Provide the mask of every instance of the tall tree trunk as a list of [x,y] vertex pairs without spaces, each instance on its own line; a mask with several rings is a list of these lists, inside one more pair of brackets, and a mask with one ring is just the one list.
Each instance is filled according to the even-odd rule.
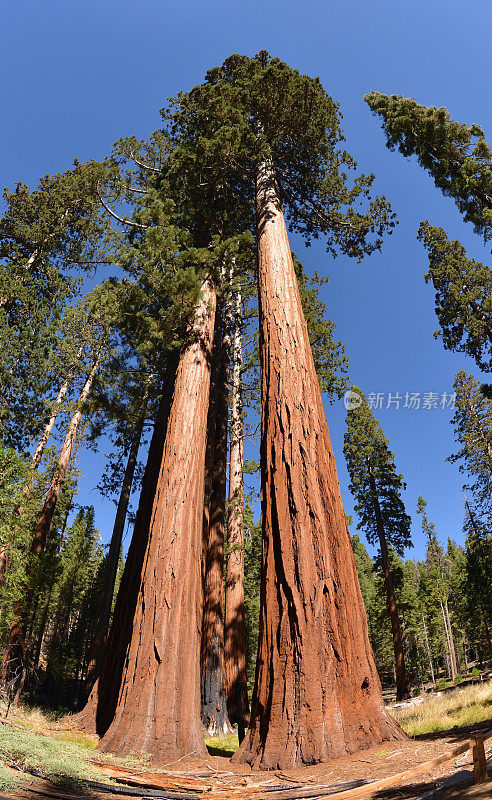
[[85,685],[85,696],[88,697],[100,672],[106,637],[108,632],[119,560],[126,518],[136,464],[146,413],[148,393],[143,398],[142,411],[137,421],[131,442],[120,494],[108,553],[105,564],[99,609],[99,615],[90,652]]
[[132,634],[126,651],[121,680],[118,686],[114,717],[100,744],[101,750],[124,754],[142,750],[167,761],[192,753],[202,756],[206,753],[200,719],[200,671],[199,667],[202,594],[200,567],[202,535],[206,425],[210,378],[210,366],[215,314],[215,293],[211,280],[203,281],[201,298],[197,306],[192,331],[181,352],[156,494],[154,499],[135,612],[132,622]]
[[16,699],[19,698],[26,677],[25,652],[25,638],[27,622],[29,618],[34,592],[33,580],[35,559],[42,553],[45,548],[59,495],[64,481],[72,450],[83,411],[83,407],[89,395],[92,384],[100,363],[102,351],[100,351],[84,384],[77,403],[77,407],[70,421],[39,519],[36,526],[30,548],[31,559],[26,571],[26,580],[24,597],[17,603],[2,664],[2,682],[16,685]]
[[133,631],[133,623],[140,591],[141,577],[149,537],[154,499],[156,494],[174,389],[179,356],[176,350],[169,354],[162,384],[162,395],[157,411],[143,478],[138,508],[131,541],[115,604],[111,626],[105,646],[101,666],[101,672],[83,709],[73,717],[79,727],[103,737],[113,719],[118,700],[124,666]]
[[243,439],[242,401],[241,386],[242,356],[241,315],[242,311],[241,294],[237,290],[235,302],[235,320],[231,400],[230,447],[229,488],[229,509],[227,525],[228,556],[226,569],[224,651],[225,657],[225,671],[228,715],[231,722],[238,725],[239,742],[242,742],[249,719],[249,705],[247,689],[244,590],[244,530],[243,507]]
[[404,738],[403,732],[385,711],[379,679],[369,643],[366,619],[321,396],[300,299],[284,217],[281,210],[272,166],[263,162],[257,177],[257,215],[260,349],[262,381],[262,432],[261,443],[263,568],[261,589],[259,645],[250,729],[233,760],[251,763],[254,768],[284,768],[326,760],[385,740]]
[[369,479],[378,534],[380,545],[382,565],[386,595],[391,624],[395,665],[397,690],[396,697],[397,701],[409,698],[411,694],[411,690],[405,663],[403,644],[395,591],[383,522],[375,480],[371,466],[369,464]]
[[423,628],[425,645],[426,645],[426,650],[429,662],[432,683],[435,683],[435,676],[430,646],[428,638],[427,629],[425,621],[425,615],[422,615]]
[[220,298],[216,324],[220,327],[220,336],[217,349],[213,354],[217,364],[217,384],[215,437],[207,545],[200,660],[201,680],[201,720],[211,735],[226,734],[232,730],[227,713],[227,700],[225,684],[223,611],[224,543],[226,505],[228,412],[232,313],[232,303],[229,295]]

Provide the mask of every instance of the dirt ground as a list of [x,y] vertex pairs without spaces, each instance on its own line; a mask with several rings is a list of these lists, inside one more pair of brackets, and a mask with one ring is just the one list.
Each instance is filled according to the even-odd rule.
[[[122,768],[98,758],[98,772],[118,780],[120,789],[100,791],[102,787],[92,786],[82,789],[58,788],[40,778],[26,777],[23,790],[10,794],[0,792],[0,796],[22,800],[41,800],[48,797],[63,800],[126,800],[127,796],[142,797],[149,791],[155,797],[174,797],[178,800],[180,795],[187,795],[189,800],[203,795],[211,800],[224,800],[228,798],[250,798],[256,800],[277,800],[286,789],[314,790],[323,788],[324,796],[344,790],[405,771],[437,757],[467,741],[474,733],[483,732],[492,726],[492,721],[455,732],[423,736],[402,742],[384,744],[318,765],[276,772],[254,772],[248,766],[231,764],[230,759],[220,756],[210,756],[206,759],[186,758],[171,764],[141,768]],[[468,751],[432,769],[431,774],[422,774],[403,784],[371,795],[368,788],[368,796],[389,800],[424,799],[428,791],[437,800],[463,797],[492,798],[492,779],[488,785],[468,790],[461,788],[473,782],[472,752]],[[485,743],[488,759],[492,754],[492,738]],[[489,775],[492,775],[492,766],[489,759]]]

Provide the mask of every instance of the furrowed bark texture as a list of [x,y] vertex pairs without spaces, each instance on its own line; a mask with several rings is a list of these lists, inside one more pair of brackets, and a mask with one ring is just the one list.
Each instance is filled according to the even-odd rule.
[[99,617],[91,648],[85,683],[85,692],[87,698],[100,672],[105,642],[108,631],[119,560],[126,518],[136,464],[145,418],[147,403],[147,394],[143,399],[143,410],[136,424],[131,442],[116,513],[110,545],[105,565],[99,611]]
[[213,354],[217,364],[217,380],[215,438],[209,512],[203,605],[200,664],[201,670],[201,720],[211,735],[228,733],[232,731],[227,714],[227,701],[225,684],[223,611],[224,534],[225,530],[227,463],[228,408],[232,309],[230,298],[221,298],[220,323],[221,331],[217,349]]
[[396,697],[397,701],[411,697],[411,689],[405,663],[403,643],[392,573],[382,515],[374,476],[371,467],[369,467],[369,477],[378,534],[380,544],[383,573],[392,632],[396,677],[397,692]]
[[323,406],[299,295],[284,218],[279,205],[272,167],[263,163],[257,179],[257,201],[260,340],[262,379],[262,440],[261,445],[263,554],[259,646],[250,728],[233,760],[251,763],[254,768],[276,769],[315,763],[389,739],[404,739],[404,733],[385,711],[380,684],[368,638],[367,624]]
[[224,643],[227,704],[229,718],[232,723],[237,723],[240,743],[244,737],[249,718],[249,704],[247,691],[244,592],[244,538],[243,515],[243,433],[241,383],[242,354],[241,319],[241,294],[236,292],[231,401],[229,490],[229,512],[227,526],[228,553],[226,570]]
[[[101,351],[94,363],[81,391],[75,411],[69,424],[54,473],[45,499],[42,511],[36,526],[30,548],[31,557],[37,557],[45,549],[57,503],[65,477],[80,421],[82,416],[84,404],[88,397],[101,360]],[[34,595],[33,577],[34,571],[34,563],[32,559],[27,569],[27,580],[23,599],[17,603],[2,664],[2,679],[5,684],[16,683],[16,702],[19,698],[26,677],[25,652],[25,634]]]
[[187,343],[181,352],[156,494],[153,504],[149,535],[143,563],[131,638],[127,649],[114,717],[100,744],[100,749],[124,755],[136,750],[149,753],[158,761],[176,759],[190,753],[206,755],[200,719],[200,673],[199,664],[202,599],[200,565],[202,534],[206,424],[210,377],[210,365],[215,313],[215,293],[210,280],[202,283],[202,296],[196,310],[194,324]]
[[127,652],[132,638],[133,622],[138,601],[143,565],[148,542],[154,500],[156,493],[174,389],[179,353],[175,351],[169,355],[163,383],[161,400],[157,411],[145,469],[133,533],[114,609],[112,622],[105,647],[101,667],[101,672],[82,711],[70,718],[76,722],[77,726],[89,732],[104,736],[112,721],[118,701],[119,693]]

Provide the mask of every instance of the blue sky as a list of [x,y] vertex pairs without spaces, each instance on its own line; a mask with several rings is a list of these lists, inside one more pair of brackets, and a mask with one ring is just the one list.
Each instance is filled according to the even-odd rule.
[[[443,197],[416,163],[386,149],[380,126],[361,98],[371,89],[411,96],[426,105],[445,105],[457,121],[481,123],[491,139],[489,63],[490,29],[486,23],[490,5],[483,0],[470,0],[466,7],[454,0],[415,0],[410,5],[387,0],[340,2],[259,0],[194,2],[87,0],[77,3],[64,0],[3,0],[0,11],[2,124],[0,128],[2,185],[12,186],[19,180],[34,186],[41,174],[69,169],[74,159],[103,158],[119,136],[134,133],[142,138],[159,126],[159,110],[167,98],[200,82],[206,70],[234,51],[252,55],[263,48],[303,72],[319,76],[328,92],[341,104],[347,147],[364,171],[377,173],[376,188],[390,199],[401,223],[380,253],[357,265],[342,257],[333,261],[319,243],[307,250],[296,236],[291,243],[308,269],[317,269],[331,280],[321,291],[350,361],[350,378],[367,392],[386,393],[451,392],[454,376],[460,368],[479,376],[473,360],[445,351],[432,335],[436,325],[432,289],[422,280],[427,267],[426,253],[415,238],[420,219],[428,219],[462,241],[471,256],[485,262],[490,255],[468,225],[463,223],[452,201]],[[414,410],[390,408],[376,411],[408,486],[405,497],[408,512],[413,515],[419,493],[429,501],[428,510],[442,541],[450,536],[462,542],[461,480],[456,465],[444,461],[454,449],[450,410]],[[102,453],[81,456],[82,479],[78,501],[96,505],[96,522],[105,540],[110,536],[114,507],[93,491],[104,459]],[[347,514],[353,510],[342,452],[345,410],[341,402],[326,408]],[[424,548],[417,517],[414,521],[414,556],[423,556]]]

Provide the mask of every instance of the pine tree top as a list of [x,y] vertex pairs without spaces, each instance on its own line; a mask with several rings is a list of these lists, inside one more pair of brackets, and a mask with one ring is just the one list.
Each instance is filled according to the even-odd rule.
[[445,107],[422,106],[415,99],[372,91],[364,98],[373,112],[382,118],[382,126],[386,135],[388,149],[397,150],[407,157],[415,155],[419,163],[433,178],[436,186],[447,196],[452,197],[465,220],[472,223],[476,232],[487,241],[492,237],[492,168],[491,151],[482,128],[477,124],[470,125],[454,121]]

